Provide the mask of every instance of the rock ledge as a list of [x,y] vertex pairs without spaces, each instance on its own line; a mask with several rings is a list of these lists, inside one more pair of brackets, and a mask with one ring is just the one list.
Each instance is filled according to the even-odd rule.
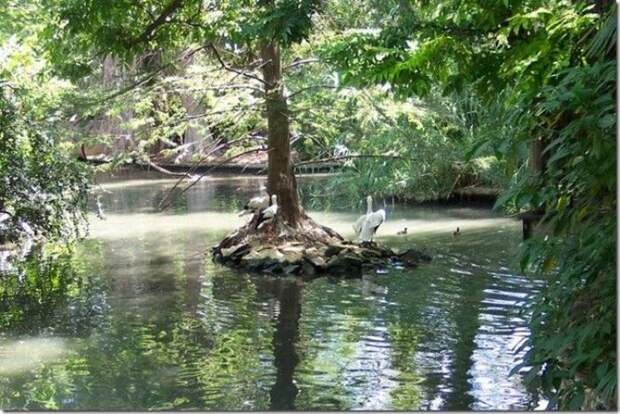
[[312,232],[304,231],[302,236],[296,237],[296,232],[279,224],[272,225],[263,231],[252,231],[252,224],[250,223],[228,236],[218,245],[212,248],[213,260],[218,263],[263,274],[282,275],[295,275],[307,277],[316,277],[327,274],[349,278],[362,276],[363,271],[393,265],[403,267],[417,267],[419,263],[431,261],[431,257],[415,249],[410,249],[400,252],[373,242],[360,244],[345,240],[332,230],[320,225],[315,231],[319,231],[321,237],[308,237]]

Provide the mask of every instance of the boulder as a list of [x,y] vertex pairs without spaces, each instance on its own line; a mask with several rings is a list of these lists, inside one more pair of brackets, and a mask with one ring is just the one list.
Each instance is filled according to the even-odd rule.
[[316,266],[311,262],[309,260],[305,260],[302,262],[301,269],[300,268],[301,272],[304,276],[314,276],[321,269]]
[[409,249],[397,255],[404,265],[411,267],[416,267],[419,263],[424,262],[429,262],[432,260],[431,257],[426,254],[421,252],[414,249]]
[[306,255],[305,259],[318,269],[323,270],[326,266],[326,262],[324,258],[320,256],[316,255],[312,255],[308,254],[309,255]]
[[330,273],[346,277],[361,277],[363,260],[358,256],[350,254],[346,254],[344,255],[336,255],[329,259],[326,265],[326,270]]
[[241,244],[239,245],[235,245],[229,248],[221,248],[221,254],[222,258],[227,259],[229,258],[234,259],[238,259],[242,256],[246,254],[250,251],[250,244]]
[[300,264],[303,260],[305,253],[303,247],[297,246],[287,246],[278,250],[284,255],[284,259],[286,263],[291,264]]
[[247,269],[252,272],[282,275],[295,275],[312,278],[324,273],[347,278],[361,277],[363,272],[376,272],[381,275],[387,270],[386,265],[394,268],[415,267],[420,263],[432,259],[427,255],[412,248],[400,253],[374,242],[369,242],[360,244],[342,240],[332,241],[318,240],[314,242],[308,241],[307,236],[303,241],[269,236],[264,238],[248,236],[247,232],[237,232],[223,243],[213,248],[213,259],[218,262]]
[[383,253],[380,251],[372,249],[360,247],[357,252],[364,257],[368,259],[372,259],[379,258],[383,257]]
[[347,247],[339,244],[334,244],[328,246],[325,251],[325,256],[330,257],[336,255],[337,255],[341,252]]
[[275,267],[282,267],[282,265],[286,260],[285,256],[277,248],[265,248],[259,251],[254,250],[242,257],[240,263],[244,266],[252,270],[260,270],[267,269],[274,270]]

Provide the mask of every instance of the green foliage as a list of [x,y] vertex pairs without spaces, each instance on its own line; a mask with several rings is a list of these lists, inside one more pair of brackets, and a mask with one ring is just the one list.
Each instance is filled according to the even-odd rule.
[[[37,233],[47,237],[56,238],[77,236],[83,223],[88,187],[87,175],[84,166],[79,164],[69,153],[68,149],[60,147],[58,138],[54,137],[55,130],[47,130],[28,117],[19,107],[18,93],[13,93],[11,86],[5,83],[0,90],[0,177],[0,208],[10,214],[12,224],[16,225],[20,219],[29,223]],[[8,239],[15,237],[8,228]]]
[[[0,32],[3,59],[0,69],[0,88],[0,206],[15,217],[29,220],[40,233],[59,238],[75,231],[81,219],[87,187],[85,171],[73,159],[60,125],[64,120],[59,103],[68,97],[58,89],[72,89],[49,76],[44,58],[33,59],[35,46],[45,42],[47,55],[55,70],[89,87],[89,94],[75,93],[71,99],[82,120],[120,119],[121,131],[135,138],[134,145],[119,158],[141,159],[155,149],[164,157],[176,157],[180,148],[170,143],[191,125],[202,135],[221,140],[248,134],[264,135],[264,120],[254,106],[263,85],[236,75],[223,76],[213,53],[196,54],[191,64],[178,65],[179,50],[215,43],[229,62],[251,68],[261,43],[274,41],[285,47],[283,54],[290,62],[320,55],[322,64],[287,72],[293,134],[302,138],[295,146],[302,158],[332,158],[336,145],[345,146],[355,158],[347,162],[343,173],[328,185],[328,190],[357,200],[360,193],[419,199],[444,197],[458,185],[481,184],[508,188],[497,204],[511,212],[542,209],[548,234],[525,243],[521,263],[536,271],[549,273],[549,286],[533,303],[528,382],[541,387],[559,408],[614,408],[617,388],[615,353],[616,117],[615,8],[605,11],[587,1],[550,0],[444,1],[293,1],[159,2],[47,0],[43,9],[33,5],[0,9],[0,17],[8,22]],[[546,164],[544,174],[533,174],[528,168],[528,145],[542,141]],[[101,75],[105,56],[116,56],[124,79],[110,86]],[[189,113],[183,102],[188,96],[200,103],[205,114]],[[113,144],[119,135],[116,131],[88,138]],[[213,356],[227,356],[228,344],[217,344]],[[243,355],[247,354],[234,334],[228,340]],[[82,107],[112,93],[104,105]],[[227,150],[238,154],[248,141]],[[413,393],[402,400],[419,398]]]
[[499,121],[493,114],[485,112],[481,105],[475,106],[470,102],[466,117],[462,111],[468,101],[463,97],[453,96],[445,98],[436,95],[423,99],[397,100],[378,89],[367,88],[363,91],[347,88],[336,93],[329,91],[314,95],[291,105],[304,117],[294,118],[296,130],[304,136],[312,136],[305,148],[309,155],[321,158],[332,157],[336,145],[344,145],[354,157],[346,162],[344,169],[329,182],[330,191],[325,192],[323,188],[318,189],[311,203],[325,207],[330,197],[322,199],[320,195],[339,194],[350,200],[360,201],[360,194],[371,193],[380,197],[393,196],[421,201],[448,197],[456,187],[475,185],[504,188],[511,168],[508,162],[498,160],[491,146],[481,148],[468,158],[468,151],[486,134],[496,136],[500,131],[493,129]]
[[[55,332],[59,335],[63,334],[72,335],[80,334],[91,327],[94,319],[103,311],[101,293],[101,286],[96,286],[83,271],[84,263],[73,257],[74,250],[64,245],[47,244],[42,251],[35,252],[33,259],[15,264],[15,268],[3,277],[0,287],[0,332],[12,331],[14,335],[33,336],[41,335],[43,327],[56,326]],[[95,244],[89,244],[94,255],[100,248]],[[92,263],[90,263],[90,270],[95,270]],[[99,313],[94,309],[100,309]]]
[[[170,48],[200,40],[208,26],[201,23],[200,2],[192,1],[188,2],[176,1],[167,2],[155,1],[144,2],[122,1],[111,2],[98,0],[78,1],[70,0],[65,1],[47,0],[45,4],[47,12],[47,24],[41,36],[45,43],[49,60],[58,72],[77,80],[91,73],[95,62],[102,61],[101,57],[109,54],[122,57],[128,60],[145,50],[155,50],[159,47]],[[163,16],[162,25],[152,25],[159,16]],[[184,23],[191,20],[195,27]]]
[[44,20],[35,18],[41,15],[40,5],[17,3],[2,11],[5,24],[0,29],[0,120],[0,209],[12,215],[9,221],[0,232],[0,237],[3,241],[16,239],[19,220],[29,223],[36,233],[44,237],[69,239],[80,233],[86,207],[86,198],[88,190],[88,175],[85,167],[76,162],[74,148],[67,140],[67,131],[61,108],[65,91],[71,90],[71,85],[49,75],[45,60],[37,54],[37,47]]
[[607,14],[605,23],[590,40],[586,52],[590,58],[558,75],[556,83],[544,89],[536,107],[537,115],[545,124],[536,129],[546,146],[547,162],[544,176],[527,176],[505,196],[516,208],[545,207],[543,223],[549,230],[548,236],[531,240],[525,247],[523,260],[541,272],[553,271],[548,287],[533,306],[531,350],[527,361],[534,373],[542,370],[540,380],[545,389],[554,391],[552,397],[563,408],[580,409],[614,408],[617,390],[616,337],[617,300],[616,295],[616,156],[616,57],[608,52],[612,49],[615,27],[615,10]]
[[[545,210],[542,226],[548,229],[546,236],[532,239],[524,247],[521,263],[539,272],[549,272],[549,285],[533,304],[531,348],[525,363],[532,368],[525,380],[543,387],[551,402],[562,408],[616,408],[616,312],[615,279],[616,221],[615,56],[616,6],[557,0],[553,1],[464,1],[418,2],[398,10],[403,23],[398,30],[381,23],[371,31],[347,31],[322,44],[322,55],[339,68],[343,82],[358,86],[385,84],[403,98],[414,94],[431,96],[435,84],[454,102],[458,128],[449,127],[452,137],[471,137],[466,159],[494,154],[512,176],[510,185],[497,204],[513,212],[536,209]],[[544,174],[537,175],[529,171],[527,147],[537,140],[543,141],[546,164]]]
[[315,0],[283,0],[251,2],[246,0],[237,0],[207,4],[200,1],[183,1],[173,0],[169,2],[151,1],[138,3],[131,1],[112,2],[97,0],[80,1],[68,0],[48,0],[47,4],[49,12],[47,26],[43,34],[49,59],[57,71],[76,80],[89,75],[103,56],[109,55],[122,58],[126,63],[148,51],[182,49],[192,45],[213,42],[221,43],[233,49],[273,41],[285,46],[301,41],[308,36],[312,23],[312,17],[319,10],[320,2]]

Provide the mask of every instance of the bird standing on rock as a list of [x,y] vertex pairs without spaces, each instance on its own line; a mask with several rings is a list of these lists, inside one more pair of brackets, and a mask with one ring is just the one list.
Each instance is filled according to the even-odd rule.
[[366,201],[367,199],[367,209],[366,214],[360,216],[354,224],[353,226],[356,236],[359,237],[362,230],[364,224],[369,215],[372,214],[372,198],[371,196],[367,196]]
[[278,211],[277,197],[275,194],[271,196],[271,205],[268,207],[260,211],[256,226],[256,229],[258,229],[260,225],[264,223],[272,220],[276,215]]
[[379,227],[386,219],[386,213],[385,209],[380,209],[376,211],[366,215],[366,218],[363,223],[361,231],[359,237],[363,243],[372,242],[373,238],[377,231]]
[[243,209],[244,209],[239,215],[239,217],[249,214],[253,214],[269,206],[269,201],[270,199],[268,195],[260,196],[254,197],[247,202]]

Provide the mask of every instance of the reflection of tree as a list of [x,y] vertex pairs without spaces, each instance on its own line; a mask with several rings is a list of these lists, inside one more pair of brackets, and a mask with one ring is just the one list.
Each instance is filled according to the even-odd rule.
[[[136,248],[125,249],[118,245],[97,251],[102,254],[91,256],[93,245],[89,245],[88,254],[77,254],[68,264],[55,260],[48,273],[33,268],[21,295],[16,280],[1,286],[2,294],[22,299],[5,315],[0,329],[14,333],[30,325],[29,335],[48,331],[65,338],[70,350],[61,360],[44,362],[35,370],[0,378],[0,407],[7,409],[170,409],[183,408],[206,409],[266,409],[269,405],[269,391],[273,379],[270,360],[273,331],[267,309],[257,308],[257,288],[249,279],[236,277],[227,271],[213,282],[195,290],[196,281],[186,275],[193,268],[183,248],[167,248],[172,254],[156,260],[142,259],[159,257],[148,243],[139,247],[145,255],[135,255]],[[105,286],[103,300],[91,300],[93,288],[111,279],[99,266],[99,262],[134,269],[126,280],[122,272],[115,273],[115,282]],[[215,301],[210,317],[189,304],[196,303],[198,299]],[[94,322],[75,318],[81,308]],[[72,270],[76,278],[66,278],[58,275],[71,275]],[[37,314],[48,315],[47,319],[38,318]],[[161,241],[166,245],[175,241]]]
[[384,322],[384,309],[379,297],[369,297],[363,294],[362,280],[341,280],[336,285],[325,278],[314,280],[305,287],[304,292],[303,311],[300,323],[299,349],[303,350],[300,363],[295,375],[300,390],[296,405],[297,409],[334,410],[364,407],[376,397],[374,393],[381,392],[383,371],[388,368],[387,354],[370,346],[365,337],[377,334],[377,329],[381,330]]
[[101,246],[96,243],[90,243],[92,259],[89,265],[74,257],[65,247],[51,246],[44,252],[40,252],[24,263],[18,263],[14,273],[0,277],[0,332],[10,332],[12,336],[19,335],[37,335],[46,330],[51,330],[57,335],[77,335],[91,327],[95,316],[101,313],[105,304],[102,284],[88,277],[85,270],[88,265],[93,272],[101,268]]
[[469,372],[473,364],[472,358],[476,345],[474,341],[479,325],[479,318],[481,302],[484,297],[484,290],[489,280],[481,275],[473,278],[460,277],[459,281],[461,292],[468,292],[467,296],[457,302],[452,311],[456,329],[454,335],[456,342],[453,347],[454,351],[453,368],[451,379],[453,391],[447,396],[445,406],[451,409],[469,409],[475,400],[470,391],[472,390],[471,376]]
[[[501,255],[496,258],[490,254],[503,254],[487,247],[497,240],[486,240],[485,244],[477,245],[473,242],[465,246],[460,246],[463,256],[452,255],[434,258],[433,267],[416,269],[415,278],[401,278],[393,280],[390,284],[389,299],[398,304],[390,323],[401,332],[392,333],[393,358],[405,359],[397,354],[408,351],[401,348],[401,344],[411,343],[425,351],[420,363],[429,366],[429,373],[425,374],[424,382],[419,385],[427,394],[426,401],[437,403],[439,409],[469,409],[475,400],[471,393],[472,385],[470,370],[473,364],[473,355],[477,345],[474,341],[480,324],[479,319],[481,302],[485,295],[484,290],[489,284],[489,278],[483,273],[472,267],[472,274],[465,275],[453,272],[452,268],[462,268],[466,258],[477,257],[482,248],[486,248],[486,256],[496,263],[501,263]],[[399,407],[398,398],[405,398],[396,391],[392,394],[394,407]],[[401,341],[397,339],[405,334],[412,339]],[[410,356],[410,364],[416,363]],[[394,361],[395,367],[402,363]],[[402,400],[403,408],[407,405]],[[406,372],[405,368],[398,371]]]
[[213,345],[206,355],[194,364],[199,368],[196,379],[201,390],[202,407],[206,409],[230,410],[237,409],[267,409],[269,402],[269,390],[272,379],[265,361],[270,359],[271,353],[270,345],[273,329],[269,322],[268,309],[262,305],[257,309],[257,285],[249,278],[236,276],[225,270],[221,276],[208,276],[201,295],[204,301],[204,307],[201,311],[204,328],[212,333]]
[[412,410],[419,409],[421,398],[421,391],[420,384],[422,379],[416,372],[416,366],[414,360],[419,341],[417,330],[414,326],[402,324],[398,321],[388,324],[388,329],[391,340],[392,350],[390,354],[393,368],[398,371],[397,376],[398,386],[390,392],[393,407],[398,410]]
[[[17,298],[19,306],[4,300],[0,330],[35,335],[48,331],[68,339],[70,351],[60,361],[44,363],[32,372],[0,378],[0,407],[7,409],[234,409],[344,409],[366,407],[372,401],[379,407],[419,409],[424,389],[432,395],[445,385],[451,388],[445,407],[461,407],[471,384],[467,381],[484,279],[459,278],[447,279],[417,269],[415,277],[373,278],[369,280],[345,280],[334,283],[323,277],[301,286],[292,280],[252,278],[224,270],[196,256],[186,246],[196,241],[181,235],[169,239],[117,240],[104,244],[89,241],[67,264],[57,259],[46,273],[38,267],[26,271],[23,288],[15,278],[0,284],[0,293]],[[448,374],[430,376],[421,384],[416,360],[422,350],[449,353]],[[58,278],[73,273],[74,279]]]
[[279,303],[279,311],[273,339],[274,364],[276,368],[276,380],[270,391],[271,401],[270,409],[277,410],[294,410],[298,390],[293,380],[295,369],[299,361],[296,348],[299,332],[299,321],[301,314],[301,286],[294,280],[279,280],[273,282],[271,289]]

